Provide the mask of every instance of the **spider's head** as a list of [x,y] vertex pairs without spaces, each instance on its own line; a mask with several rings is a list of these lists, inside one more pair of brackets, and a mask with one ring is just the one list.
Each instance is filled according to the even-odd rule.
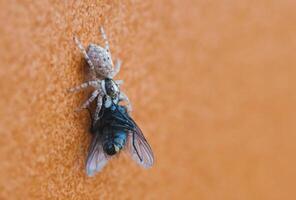
[[113,99],[115,99],[119,97],[119,95],[120,91],[118,86],[112,79],[106,78],[105,80],[105,84],[106,94],[112,98]]
[[118,86],[115,82],[115,81],[109,78],[105,78],[102,82],[102,86],[103,90],[107,96],[111,97],[112,100],[118,100],[119,98],[120,91]]
[[113,64],[110,51],[109,50],[102,47],[98,45],[92,44],[90,44],[88,48],[87,55],[88,55],[90,59],[93,63],[96,68],[107,69],[112,69],[113,65]]

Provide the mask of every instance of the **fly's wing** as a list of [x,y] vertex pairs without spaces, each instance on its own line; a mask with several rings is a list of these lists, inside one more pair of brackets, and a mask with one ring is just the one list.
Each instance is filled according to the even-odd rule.
[[96,133],[94,133],[87,158],[86,165],[86,171],[88,176],[94,176],[95,173],[101,171],[102,169],[106,164],[108,160],[108,156],[104,153],[102,145],[101,138],[100,134]]
[[151,148],[144,136],[142,132],[134,122],[135,127],[134,131],[130,131],[128,135],[128,139],[127,148],[133,160],[135,160],[137,163],[145,168],[149,168],[153,165],[154,159],[153,153]]
[[135,122],[134,121],[129,115],[126,110],[127,109],[123,106],[118,106],[116,107],[117,111],[114,116],[116,118],[115,123],[112,124],[112,126],[117,128],[126,130],[128,132],[127,145],[127,150],[130,154],[133,160],[135,160],[137,163],[145,168],[149,168],[153,165],[154,159],[153,153],[150,146],[146,140],[142,132]]

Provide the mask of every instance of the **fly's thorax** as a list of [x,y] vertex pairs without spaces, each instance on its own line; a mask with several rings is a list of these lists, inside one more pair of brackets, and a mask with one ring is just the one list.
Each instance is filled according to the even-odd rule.
[[126,142],[127,135],[126,134],[124,131],[112,130],[111,131],[111,128],[107,130],[109,131],[105,131],[103,137],[103,149],[105,153],[109,155],[113,155],[117,153],[125,146]]
[[95,70],[107,77],[112,70],[113,66],[113,64],[110,52],[104,48],[98,45],[94,44],[90,44],[88,47],[87,52],[87,54],[91,61],[95,67]]

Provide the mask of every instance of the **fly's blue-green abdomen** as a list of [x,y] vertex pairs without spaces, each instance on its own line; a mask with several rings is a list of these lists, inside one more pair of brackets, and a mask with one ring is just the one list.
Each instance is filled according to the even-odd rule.
[[113,130],[112,129],[112,133],[108,132],[108,133],[104,135],[103,140],[103,148],[105,152],[109,155],[113,155],[120,151],[124,146],[126,142],[127,135],[126,132],[125,132],[121,130],[115,130],[117,129]]
[[122,149],[124,146],[126,142],[126,133],[122,131],[119,131],[115,133],[114,138],[114,143],[117,147],[118,146],[119,149]]

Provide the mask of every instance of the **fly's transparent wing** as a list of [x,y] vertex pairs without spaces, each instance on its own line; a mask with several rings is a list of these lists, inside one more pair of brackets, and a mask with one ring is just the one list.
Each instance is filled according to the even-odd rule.
[[136,131],[133,131],[129,132],[128,137],[128,142],[127,147],[130,154],[133,160],[135,160],[137,163],[145,168],[149,168],[153,165],[154,159],[153,153],[151,148],[141,131],[137,126],[135,130]]
[[87,157],[86,166],[86,171],[88,176],[94,176],[95,173],[101,171],[102,169],[106,164],[108,160],[108,156],[104,153],[101,141],[101,138],[99,134],[95,133],[92,139],[91,146],[90,144],[89,152]]

